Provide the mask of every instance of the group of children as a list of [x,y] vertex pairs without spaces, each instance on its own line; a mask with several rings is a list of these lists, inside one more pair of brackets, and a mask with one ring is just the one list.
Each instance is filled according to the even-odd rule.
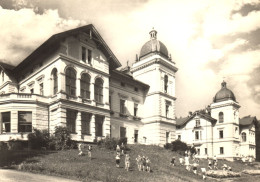
[[[77,155],[82,156],[84,156],[85,155],[83,151],[84,145],[81,143],[78,144],[79,154]],[[88,156],[91,160],[92,159],[92,155],[91,154],[92,150],[92,146],[90,145],[89,144],[87,148]]]
[[139,154],[137,158],[136,159],[139,172],[140,171],[144,171],[151,172],[151,162],[149,158],[144,156],[142,158]]

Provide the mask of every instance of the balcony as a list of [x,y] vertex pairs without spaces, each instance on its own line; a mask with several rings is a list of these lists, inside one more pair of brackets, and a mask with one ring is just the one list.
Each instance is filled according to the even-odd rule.
[[36,94],[22,93],[8,93],[10,94],[6,94],[0,95],[0,102],[17,101],[26,101],[37,102],[35,101],[39,102],[43,102],[48,103],[49,99],[48,97],[47,99],[47,97]]

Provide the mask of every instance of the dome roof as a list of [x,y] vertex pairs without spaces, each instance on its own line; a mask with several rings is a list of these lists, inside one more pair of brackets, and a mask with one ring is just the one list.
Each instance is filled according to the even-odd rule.
[[142,46],[140,53],[140,58],[150,53],[156,52],[161,54],[167,57],[168,59],[168,51],[165,45],[161,42],[157,40],[157,32],[156,30],[152,30],[150,33],[151,37],[151,39]]
[[236,101],[236,99],[234,93],[226,87],[226,82],[224,81],[221,83],[222,87],[219,91],[218,91],[213,99],[213,102],[219,102],[227,100],[231,100]]

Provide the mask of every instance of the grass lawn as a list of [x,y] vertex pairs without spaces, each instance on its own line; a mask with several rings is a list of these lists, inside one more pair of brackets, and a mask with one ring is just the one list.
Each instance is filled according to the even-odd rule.
[[[131,169],[128,173],[124,168],[124,156],[121,156],[120,168],[116,168],[115,161],[115,151],[111,151],[97,147],[93,147],[92,155],[93,159],[91,160],[86,156],[78,156],[78,150],[72,150],[53,152],[36,152],[27,158],[25,155],[24,160],[19,166],[17,161],[16,163],[16,167],[22,170],[50,175],[63,176],[63,177],[85,181],[134,181],[138,182],[145,181],[175,181],[202,181],[202,175],[196,175],[191,172],[186,171],[184,166],[180,166],[178,161],[179,155],[163,148],[155,146],[135,145],[127,145],[130,149],[128,152],[131,158]],[[149,157],[151,161],[151,173],[138,171],[135,159],[139,155],[144,155]],[[222,166],[224,163],[232,167],[233,171],[239,172],[245,169],[252,169],[254,168],[238,162],[230,162],[222,160],[219,160],[219,166]],[[240,178],[231,179],[237,181],[257,181],[259,177],[242,174]],[[176,162],[177,166],[173,167],[169,165],[172,156],[176,156]],[[202,167],[207,167],[207,161],[201,159],[199,169]],[[207,181],[219,181],[215,179],[208,178]]]

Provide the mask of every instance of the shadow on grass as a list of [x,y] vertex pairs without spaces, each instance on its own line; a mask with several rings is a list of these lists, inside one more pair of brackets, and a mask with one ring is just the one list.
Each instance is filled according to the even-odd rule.
[[9,168],[13,165],[17,165],[23,162],[23,161],[27,161],[30,163],[35,163],[39,161],[30,159],[30,158],[37,156],[47,155],[52,153],[56,153],[56,151],[49,151],[31,150],[3,150],[1,151],[0,152],[0,168]]

